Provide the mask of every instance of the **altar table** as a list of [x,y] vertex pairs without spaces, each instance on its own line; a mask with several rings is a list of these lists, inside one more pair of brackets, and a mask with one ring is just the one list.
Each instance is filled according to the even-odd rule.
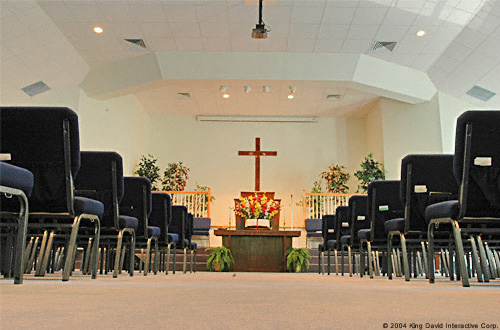
[[233,270],[237,272],[286,272],[286,262],[285,257],[287,248],[292,246],[292,237],[300,237],[301,231],[284,231],[262,230],[234,230],[220,229],[213,232],[217,236],[222,236],[222,242],[224,246],[230,249],[235,260]]

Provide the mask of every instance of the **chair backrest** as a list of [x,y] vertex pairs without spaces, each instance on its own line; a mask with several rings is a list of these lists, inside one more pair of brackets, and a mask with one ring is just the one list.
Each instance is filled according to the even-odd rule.
[[339,206],[336,210],[336,220],[335,229],[334,229],[337,242],[339,243],[340,241],[340,237],[345,235],[349,235],[350,233],[349,220],[348,222],[349,212],[349,207],[347,206]]
[[151,184],[150,180],[144,177],[124,177],[124,195],[120,205],[120,214],[134,217],[139,220],[139,225],[136,233],[137,237],[147,237],[148,218],[152,208],[152,197]]
[[328,240],[332,240],[336,239],[336,234],[335,230],[336,222],[336,215],[324,215],[322,219],[322,236],[325,244]]
[[405,232],[412,231],[427,231],[427,223],[425,219],[425,208],[429,205],[438,202],[451,199],[457,199],[458,190],[458,186],[453,174],[453,155],[444,155],[435,154],[431,155],[408,155],[402,159],[401,168],[400,198],[404,205],[405,211]]
[[184,248],[184,241],[186,237],[187,221],[188,214],[187,207],[179,205],[172,205],[172,215],[171,222],[169,226],[169,233],[174,233],[179,235],[179,239],[178,248]]
[[78,118],[76,113],[68,108],[56,107],[0,107],[0,129],[1,133],[0,152],[12,154],[10,164],[24,168],[32,172],[34,176],[34,184],[32,194],[29,200],[30,212],[64,212],[73,215],[73,181],[77,174],[80,167],[80,152]]
[[322,222],[324,221],[321,219],[306,219],[305,222],[305,227],[307,235],[308,236],[312,233],[322,232],[323,226]]
[[367,219],[367,195],[355,195],[349,198],[348,213],[348,218],[350,230],[351,240],[351,246],[358,242],[357,238],[357,234],[358,230],[362,229],[366,229],[370,227],[370,223]]
[[118,216],[119,218],[119,205],[123,197],[124,191],[124,184],[122,158],[118,153],[114,152],[88,151],[81,151],[81,166],[75,181],[75,194],[97,200],[104,204],[104,213],[101,220],[101,227],[112,228],[119,229]]
[[370,224],[371,234],[370,242],[376,239],[386,239],[384,223],[388,220],[404,217],[404,208],[400,198],[399,190],[400,190],[400,180],[381,180],[371,182],[368,186],[367,209],[367,218]]
[[158,227],[161,229],[161,233],[159,239],[160,242],[167,242],[167,236],[169,232],[168,226],[171,221],[172,214],[171,197],[168,193],[161,193],[153,192],[152,195],[152,210],[148,220],[149,225]]
[[205,217],[195,217],[194,219],[193,226],[193,230],[196,231],[209,231],[211,227],[211,218]]
[[457,120],[455,143],[455,151],[453,163],[453,170],[455,178],[460,185],[460,217],[500,217],[500,110],[494,111],[468,111],[462,114]]
[[194,217],[192,213],[188,213],[187,216],[186,226],[186,230],[185,239],[187,239],[189,243],[191,243],[191,239],[194,231]]

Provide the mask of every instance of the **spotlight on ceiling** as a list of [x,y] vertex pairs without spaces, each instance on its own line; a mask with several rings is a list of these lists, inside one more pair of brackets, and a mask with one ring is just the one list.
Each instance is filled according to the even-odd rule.
[[244,88],[246,94],[247,92],[247,94],[251,92],[251,87],[250,86],[245,86]]
[[270,92],[270,88],[267,84],[266,86],[263,86],[263,92],[265,93],[269,93]]
[[416,34],[418,37],[422,37],[426,35],[426,32],[423,30],[418,30],[416,33]]
[[226,85],[222,85],[220,88],[220,92],[222,93],[222,97],[227,99],[228,98],[230,97],[229,93],[227,91],[227,87]]
[[257,39],[263,39],[267,38],[267,32],[269,32],[270,31],[266,28],[265,24],[262,19],[262,4],[263,0],[259,0],[259,21],[256,25],[256,26],[252,31],[252,38]]
[[289,86],[290,92],[288,95],[288,99],[294,99],[296,90],[296,87],[294,86]]
[[99,26],[94,26],[93,29],[94,32],[98,34],[101,34],[103,32],[103,28]]

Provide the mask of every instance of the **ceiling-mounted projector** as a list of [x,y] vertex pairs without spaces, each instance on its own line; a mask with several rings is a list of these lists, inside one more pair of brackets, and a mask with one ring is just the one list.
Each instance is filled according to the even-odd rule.
[[263,39],[267,38],[267,32],[270,31],[266,28],[265,24],[262,19],[262,1],[264,0],[259,0],[259,23],[255,25],[257,26],[252,30],[252,38],[259,39]]

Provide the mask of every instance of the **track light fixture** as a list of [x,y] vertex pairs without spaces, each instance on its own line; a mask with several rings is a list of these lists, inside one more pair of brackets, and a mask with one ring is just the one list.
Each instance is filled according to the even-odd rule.
[[227,99],[228,98],[230,97],[229,93],[227,91],[227,87],[226,85],[222,85],[220,88],[220,92],[222,93],[222,97]]
[[252,31],[252,38],[259,39],[263,39],[267,38],[267,32],[269,32],[270,31],[266,28],[265,24],[262,19],[262,4],[263,0],[259,0],[259,21],[255,28]]

